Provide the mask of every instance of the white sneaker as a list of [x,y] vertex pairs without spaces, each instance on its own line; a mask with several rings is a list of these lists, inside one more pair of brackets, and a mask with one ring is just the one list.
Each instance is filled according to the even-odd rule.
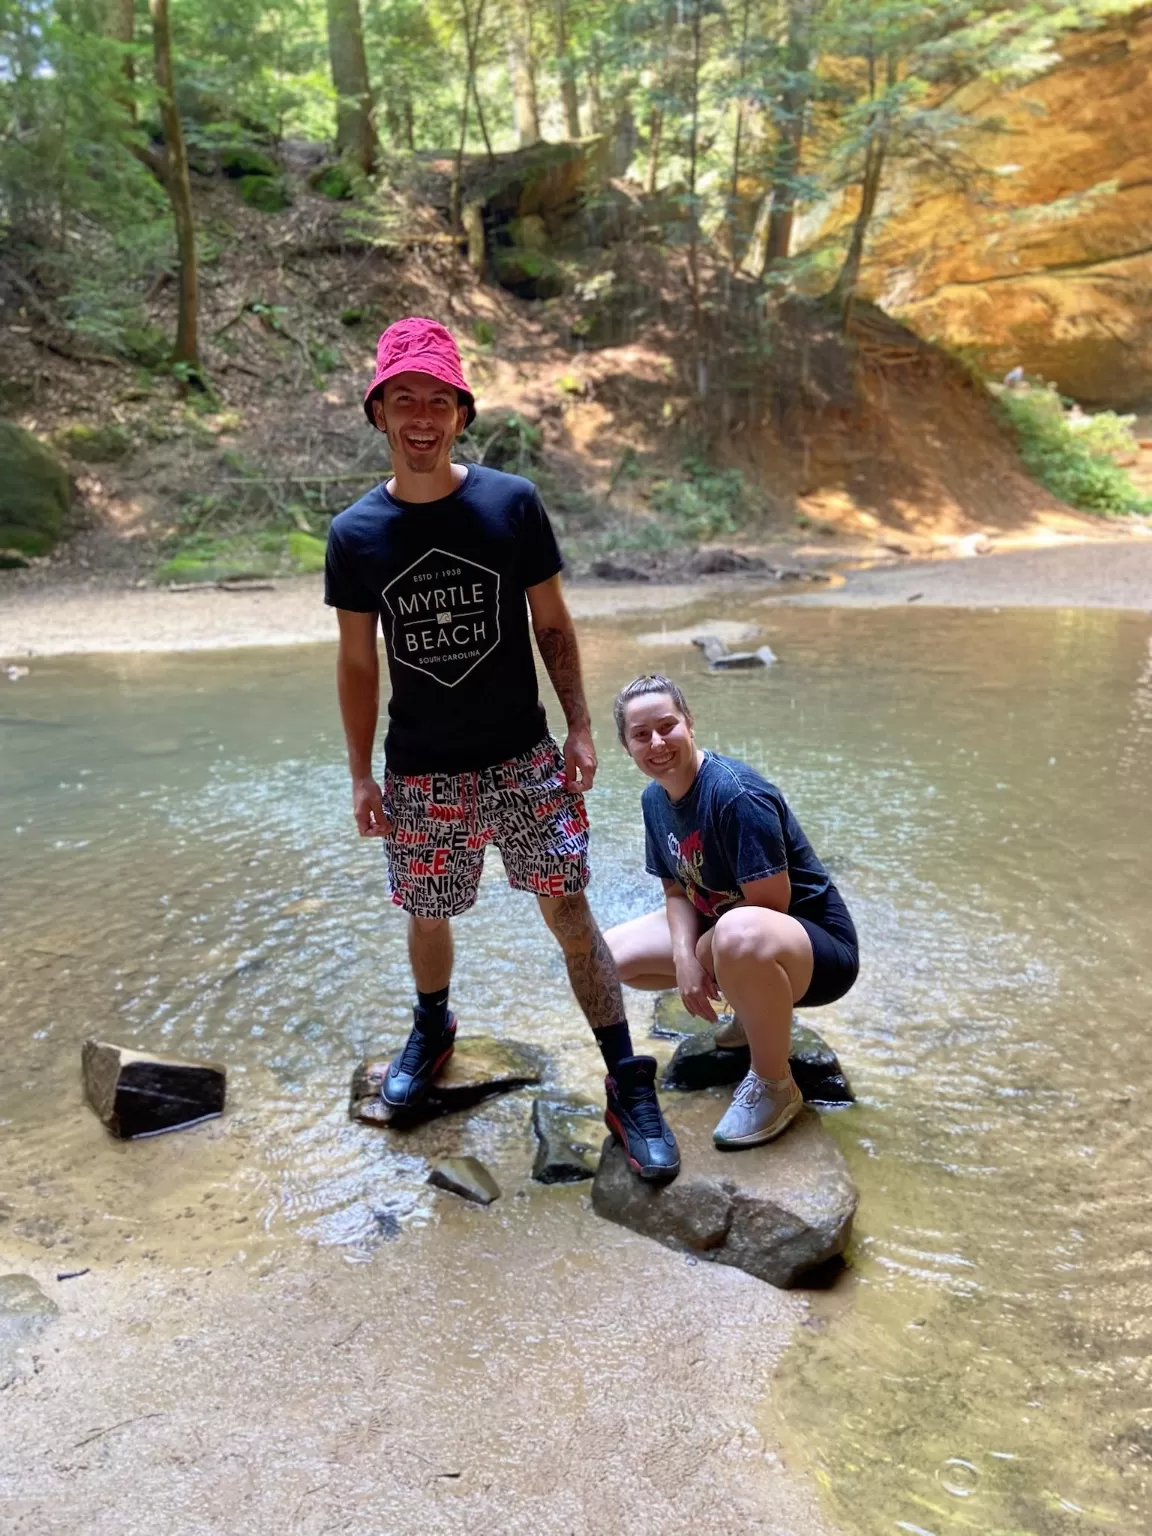
[[747,1044],[747,1037],[743,1026],[733,1013],[727,1017],[722,1016],[721,1021],[716,1028],[713,1035],[715,1046],[723,1048],[736,1048]]
[[801,1093],[791,1076],[780,1080],[765,1079],[750,1070],[734,1093],[728,1110],[713,1132],[713,1141],[718,1148],[740,1148],[758,1145],[779,1136],[804,1108],[804,1101]]

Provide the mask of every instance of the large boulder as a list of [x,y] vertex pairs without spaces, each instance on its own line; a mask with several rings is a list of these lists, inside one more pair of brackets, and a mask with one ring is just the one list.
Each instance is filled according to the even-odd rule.
[[808,1273],[845,1251],[856,1211],[857,1192],[840,1151],[814,1111],[807,1109],[777,1141],[735,1152],[719,1152],[710,1135],[723,1110],[722,1096],[712,1094],[664,1105],[665,1115],[680,1145],[680,1176],[670,1184],[645,1184],[632,1173],[619,1142],[607,1139],[590,1193],[597,1214],[674,1249],[743,1270],[775,1286],[794,1286]]
[[0,421],[0,550],[13,550],[26,555],[40,555],[50,552],[62,534],[70,500],[68,475],[54,453],[29,432],[11,422]]
[[82,1068],[85,1093],[92,1108],[114,1136],[129,1139],[194,1124],[223,1113],[227,1076],[224,1068],[211,1063],[186,1061],[139,1052],[89,1038],[82,1047]]
[[[1139,404],[1152,393],[1152,136],[1148,131],[1149,73],[1152,68],[1152,6],[1098,28],[1066,32],[1057,38],[1050,66],[1037,77],[1006,90],[989,77],[954,92],[950,103],[977,123],[962,148],[980,172],[969,180],[977,197],[947,176],[894,174],[870,240],[862,277],[864,292],[928,337],[960,350],[998,376],[1019,364],[1081,401],[1113,405]],[[844,232],[856,209],[848,200],[824,218],[807,218],[804,233],[817,242],[838,225]]]
[[384,1103],[379,1092],[391,1058],[386,1056],[365,1058],[357,1067],[352,1077],[349,1116],[371,1125],[411,1125],[470,1108],[489,1097],[540,1083],[544,1071],[542,1054],[529,1046],[484,1035],[458,1039],[453,1054],[423,1102],[414,1109],[398,1112]]
[[841,1154],[813,1110],[806,1110],[776,1142],[731,1153],[717,1150],[710,1135],[723,1110],[723,1096],[708,1094],[663,1106],[680,1145],[683,1170],[674,1182],[658,1187],[641,1182],[629,1168],[621,1147],[613,1140],[606,1141],[592,1191],[593,1208],[599,1215],[677,1249],[710,1261],[735,1266],[777,1287],[793,1286],[812,1270],[843,1253],[849,1239],[858,1196]]

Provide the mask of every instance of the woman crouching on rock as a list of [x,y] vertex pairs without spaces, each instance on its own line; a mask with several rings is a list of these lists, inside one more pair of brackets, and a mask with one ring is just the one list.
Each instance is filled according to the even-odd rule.
[[689,1013],[716,1022],[712,1003],[722,995],[734,1010],[736,1023],[717,1035],[717,1044],[749,1044],[752,1066],[712,1136],[718,1148],[739,1148],[763,1143],[782,1133],[804,1105],[788,1066],[792,1007],[821,1007],[845,995],[859,973],[857,937],[850,914],[779,790],[746,764],[699,747],[693,736],[693,720],[680,687],[662,675],[637,678],[620,692],[613,707],[619,739],[643,773],[653,780],[642,793],[647,871],[663,880],[665,909],[619,925],[604,935],[625,984],[644,990],[677,988]]

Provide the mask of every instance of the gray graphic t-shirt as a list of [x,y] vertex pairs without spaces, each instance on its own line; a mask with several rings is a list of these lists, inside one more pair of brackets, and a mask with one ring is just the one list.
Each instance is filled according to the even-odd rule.
[[385,753],[389,768],[401,774],[476,771],[521,754],[540,740],[547,730],[532,653],[525,589],[554,576],[564,564],[540,496],[531,481],[472,464],[455,494],[432,503],[401,503],[380,486],[332,520],[327,547],[325,602],[348,611],[380,613],[392,685]]

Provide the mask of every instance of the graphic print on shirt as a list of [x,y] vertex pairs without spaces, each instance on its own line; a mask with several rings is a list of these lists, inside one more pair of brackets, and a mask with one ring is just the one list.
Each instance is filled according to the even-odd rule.
[[693,905],[708,917],[717,917],[724,911],[742,902],[742,892],[714,892],[703,884],[704,849],[701,831],[696,829],[680,842],[671,831],[667,836],[667,844],[677,878]]
[[449,688],[454,687],[499,645],[499,573],[477,563],[432,547],[384,588],[381,596],[391,618],[390,649],[394,660]]

